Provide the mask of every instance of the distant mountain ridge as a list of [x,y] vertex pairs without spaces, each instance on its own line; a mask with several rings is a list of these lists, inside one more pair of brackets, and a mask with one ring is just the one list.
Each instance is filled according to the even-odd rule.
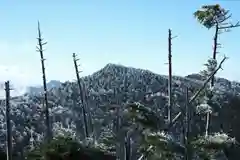
[[[217,77],[215,81],[216,81],[216,82],[215,86],[220,89],[224,89],[223,88],[227,90],[225,91],[231,92],[235,92],[240,93],[240,83],[235,81],[231,81],[225,78]],[[203,79],[204,79],[202,75],[197,73],[193,73],[195,74],[191,74],[184,77],[190,79],[191,79],[199,81],[202,81],[203,83]]]
[[[216,83],[215,85],[218,89],[231,92],[232,91],[239,93],[240,93],[240,83],[235,81],[231,81],[225,78],[217,77],[216,78]],[[136,71],[140,73],[141,72],[150,72],[153,74],[159,75],[157,73],[154,73],[148,70],[144,69],[137,68],[126,66],[120,64],[108,63],[108,64],[98,71],[94,72],[91,76],[96,75],[102,72],[106,72],[105,71],[109,72],[109,70],[117,70],[122,69]],[[201,74],[197,73],[193,73],[186,76],[178,76],[174,75],[172,79],[176,81],[174,82],[182,81],[184,78],[184,81],[190,81],[197,84],[203,84],[204,80],[203,76]],[[27,87],[27,89],[26,93],[32,95],[34,95],[39,94],[43,92],[43,86],[41,85],[37,86],[31,86]],[[62,82],[61,82],[58,80],[52,80],[47,83],[47,89],[50,90],[54,88],[58,88],[61,87]],[[160,75],[162,77],[168,79],[168,76],[166,75]],[[85,76],[87,77],[82,77],[84,78],[89,77],[89,76]]]
[[[27,92],[25,93],[32,95],[36,95],[42,93],[44,90],[43,86],[29,86],[31,87],[27,87]],[[61,82],[57,80],[52,80],[48,82],[47,85],[47,89],[49,90],[55,88],[57,88],[61,86],[62,82]]]

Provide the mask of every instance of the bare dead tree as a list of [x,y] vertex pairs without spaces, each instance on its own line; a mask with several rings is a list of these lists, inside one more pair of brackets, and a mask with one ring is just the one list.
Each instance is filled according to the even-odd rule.
[[168,86],[168,95],[169,99],[168,104],[168,120],[170,124],[172,120],[171,118],[172,116],[171,117],[172,112],[171,114],[172,110],[172,55],[171,51],[172,53],[171,48],[172,44],[171,41],[172,39],[171,35],[171,31],[169,28],[168,43],[168,61],[169,71]]
[[6,82],[5,83],[6,100],[6,117],[7,133],[7,160],[12,160],[12,130],[10,116],[10,92],[9,81],[8,81]]
[[168,117],[167,115],[168,119],[168,122],[171,123],[172,119],[172,39],[176,37],[172,37],[171,29],[169,29],[168,32],[168,74],[169,72],[168,76],[169,74],[168,81],[168,98],[169,96],[168,105],[168,112],[167,110]]
[[51,122],[50,124],[49,110],[48,99],[47,92],[46,77],[44,61],[45,61],[43,54],[43,46],[47,44],[47,42],[43,42],[43,39],[41,33],[40,27],[40,23],[38,21],[38,36],[37,40],[38,38],[37,52],[41,53],[40,54],[42,70],[42,75],[44,91],[44,95],[45,111],[45,123],[47,131],[46,132],[46,137],[45,137],[47,141],[50,141],[52,137]]
[[81,84],[81,80],[79,75],[80,71],[78,70],[78,66],[77,61],[80,60],[76,58],[76,54],[74,52],[73,55],[73,59],[76,75],[77,81],[79,88],[80,99],[81,101],[82,106],[83,116],[85,131],[85,136],[88,137],[89,137],[88,125],[86,109],[84,98],[83,92],[83,88]]

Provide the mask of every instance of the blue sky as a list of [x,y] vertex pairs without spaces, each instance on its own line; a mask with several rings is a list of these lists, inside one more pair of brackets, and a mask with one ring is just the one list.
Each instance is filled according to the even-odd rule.
[[[41,1],[24,0],[20,1],[0,1],[0,55],[1,59],[0,68],[0,80],[10,79],[15,83],[23,85],[42,84],[39,55],[36,51],[37,21],[40,21],[44,38],[48,43],[45,51],[47,79],[58,79],[62,81],[75,79],[72,57],[72,52],[77,53],[81,59],[83,75],[87,75],[92,73],[103,67],[108,63],[117,63],[134,67],[148,69],[161,74],[167,74],[167,54],[167,41],[168,29],[171,28],[174,35],[179,36],[173,42],[173,73],[177,75],[186,75],[201,70],[204,63],[211,55],[213,30],[208,30],[201,26],[193,17],[193,12],[204,4],[213,4],[218,3],[227,9],[231,10],[233,21],[240,20],[240,1],[212,1],[200,0],[196,1],[182,0],[171,0],[165,1],[153,0],[77,0],[65,1],[61,0]],[[240,80],[240,73],[237,67],[240,60],[239,47],[239,42],[240,28],[236,28],[232,32],[221,35],[220,41],[224,44],[219,59],[224,53],[231,58],[224,65],[224,70],[217,75],[233,80]]]

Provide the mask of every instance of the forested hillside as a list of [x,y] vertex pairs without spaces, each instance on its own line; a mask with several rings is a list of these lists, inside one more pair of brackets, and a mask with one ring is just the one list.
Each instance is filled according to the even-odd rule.
[[208,29],[215,29],[212,56],[205,64],[205,69],[196,73],[184,77],[172,75],[172,46],[172,31],[168,29],[168,75],[159,75],[147,70],[139,69],[109,63],[100,70],[86,77],[80,77],[79,59],[73,52],[73,60],[77,81],[61,83],[55,80],[53,85],[47,83],[44,53],[44,43],[40,28],[40,23],[38,23],[38,41],[37,50],[40,54],[43,87],[34,89],[23,96],[11,97],[11,89],[9,85],[9,81],[5,82],[5,99],[0,101],[0,140],[1,156],[16,160],[73,160],[77,159],[102,160],[112,159],[127,160],[189,160],[193,159],[200,160],[210,160],[214,159],[223,160],[231,159],[237,160],[240,152],[239,144],[240,138],[239,122],[240,124],[240,83],[217,77],[218,72],[223,69],[223,64],[229,59],[224,55],[221,60],[218,55],[219,51],[219,34],[240,26],[239,23],[233,24],[229,22],[231,14],[218,5],[205,5],[195,12],[194,16],[198,22]]
[[[119,65],[109,64],[102,69],[89,76],[83,78],[89,111],[92,121],[89,130],[94,129],[94,140],[104,143],[104,139],[107,134],[111,135],[111,128],[114,127],[113,121],[116,116],[110,111],[114,105],[122,109],[133,102],[138,102],[161,115],[166,115],[167,97],[167,85],[168,81],[167,76],[158,75],[146,70],[131,68]],[[13,130],[13,141],[17,150],[21,150],[23,146],[27,147],[34,146],[35,143],[40,143],[43,139],[45,125],[44,127],[42,104],[43,96],[27,95],[11,99],[12,128]],[[82,110],[79,104],[80,100],[76,83],[65,82],[58,88],[54,88],[49,91],[49,99],[51,119],[53,122],[53,130],[55,134],[75,136],[82,140],[84,136]],[[218,131],[222,126],[223,131],[227,131],[231,136],[238,138],[238,130],[237,121],[232,120],[233,113],[237,119],[237,103],[240,103],[239,92],[229,92],[229,86],[233,90],[239,89],[231,82],[226,80],[225,84],[221,84],[222,88],[216,88],[216,98],[221,105],[220,108],[216,108],[210,128],[211,131]],[[203,81],[197,81],[193,78],[178,77],[173,77],[173,84],[174,104],[173,111],[175,116],[180,111],[184,109],[184,86],[191,88],[190,95],[202,86]],[[1,139],[2,149],[4,149],[5,135],[5,128],[4,103],[2,100],[1,105]],[[197,116],[193,123],[195,124],[194,128],[195,132],[204,131],[205,120]],[[182,127],[180,123],[173,131],[173,135],[176,141],[180,141]],[[235,113],[229,112],[234,109]]]

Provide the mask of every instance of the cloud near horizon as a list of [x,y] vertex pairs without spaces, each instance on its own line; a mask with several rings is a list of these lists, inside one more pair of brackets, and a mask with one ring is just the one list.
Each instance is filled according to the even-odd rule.
[[4,86],[6,81],[10,81],[10,86],[12,90],[11,92],[11,96],[16,96],[21,95],[25,93],[28,86],[29,86],[31,79],[31,78],[30,74],[27,73],[20,69],[19,67],[15,66],[1,66],[0,64],[0,76],[1,74],[0,81],[0,97],[1,99],[5,97],[5,89],[4,91],[5,86]]
[[11,92],[11,96],[17,96],[22,94],[25,93],[27,86],[34,84],[34,79],[36,75],[34,71],[34,65],[35,61],[34,61],[36,54],[34,54],[35,45],[31,42],[23,41],[19,43],[9,42],[7,40],[5,41],[0,40],[0,55],[1,59],[0,68],[0,99],[4,98],[5,96],[5,89],[4,91],[5,86],[4,85],[6,81],[10,81],[10,85],[13,90]]

